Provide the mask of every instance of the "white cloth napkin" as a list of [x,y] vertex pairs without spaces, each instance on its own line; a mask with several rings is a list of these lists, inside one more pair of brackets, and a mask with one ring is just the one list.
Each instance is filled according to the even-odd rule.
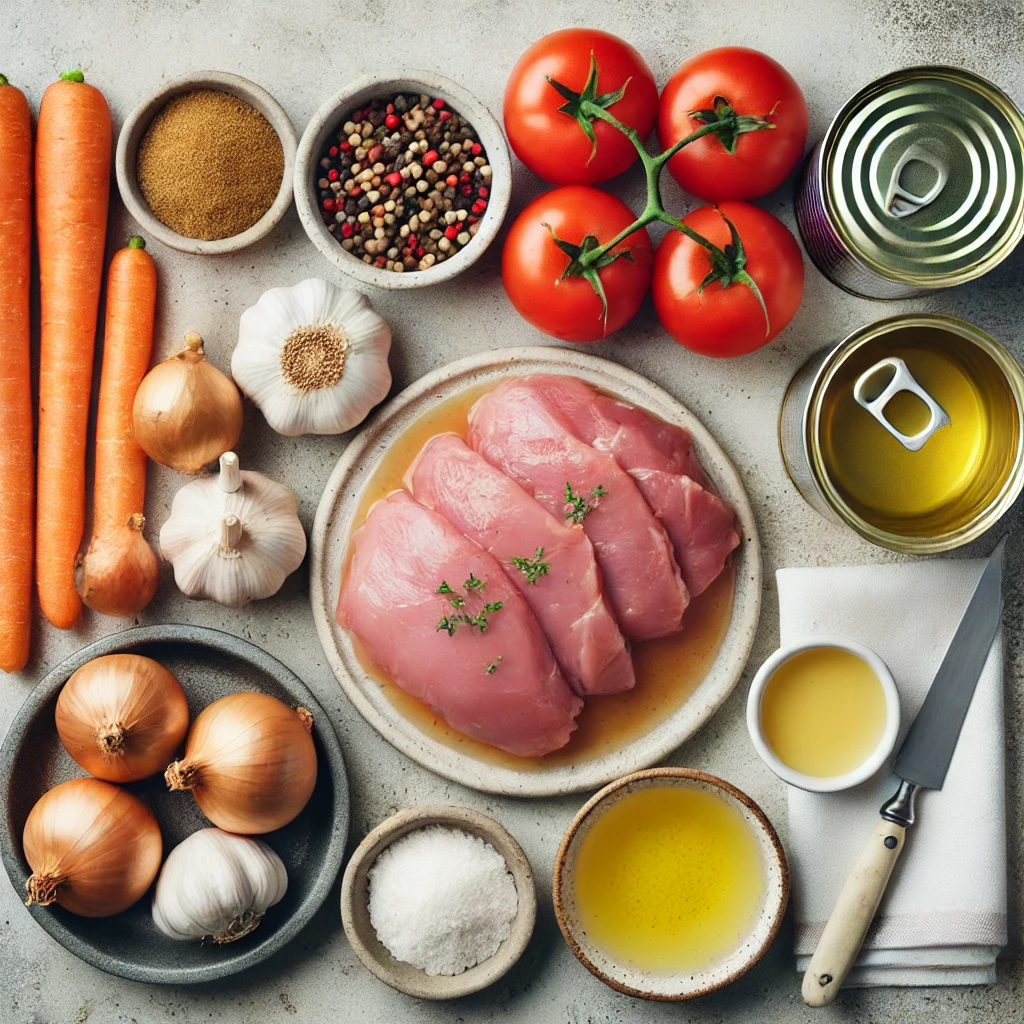
[[[970,985],[994,982],[997,951],[1006,944],[1006,853],[1003,688],[1003,639],[999,632],[982,673],[942,790],[921,792],[917,805],[917,822],[908,832],[906,845],[876,919],[846,984],[856,986]],[[976,560],[933,560],[882,566],[784,569],[777,572],[782,644],[818,634],[844,634],[874,649],[889,666],[901,695],[901,740],[918,710],[978,580],[983,562]],[[836,794],[812,794],[790,787],[788,799],[797,968],[804,972],[845,879],[877,819],[880,806],[894,793],[899,781],[886,770],[856,789]]]

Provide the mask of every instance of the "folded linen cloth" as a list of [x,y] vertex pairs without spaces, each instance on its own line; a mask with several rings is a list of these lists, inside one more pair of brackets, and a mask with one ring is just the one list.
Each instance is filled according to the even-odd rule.
[[[1003,688],[1003,638],[998,633],[979,682],[942,790],[920,792],[917,818],[863,950],[845,984],[853,986],[975,985],[994,982],[996,955],[1005,942],[1007,905]],[[890,668],[901,695],[901,740],[920,707],[985,564],[979,560],[932,560],[884,566],[785,569],[777,571],[782,644],[819,634],[839,634],[858,640],[877,652]],[[877,819],[880,806],[894,793],[899,781],[887,770],[856,789],[834,794],[812,794],[790,787],[788,798],[797,969],[804,972],[841,888]]]

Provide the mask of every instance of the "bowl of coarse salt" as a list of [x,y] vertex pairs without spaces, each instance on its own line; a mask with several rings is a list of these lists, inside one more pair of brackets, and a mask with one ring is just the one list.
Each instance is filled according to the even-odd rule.
[[520,958],[531,938],[536,916],[535,884],[528,859],[514,838],[495,820],[472,809],[449,806],[426,806],[399,811],[368,834],[351,857],[342,881],[341,912],[345,932],[360,961],[383,982],[413,997],[437,1000],[457,998],[481,990],[502,977]]

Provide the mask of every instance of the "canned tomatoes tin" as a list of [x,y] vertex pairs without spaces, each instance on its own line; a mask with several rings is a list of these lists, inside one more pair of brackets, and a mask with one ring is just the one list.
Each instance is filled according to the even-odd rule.
[[1024,233],[1024,117],[1009,97],[994,85],[969,72],[951,67],[923,66],[896,72],[869,84],[844,105],[810,156],[797,200],[797,219],[807,250],[820,270],[843,289],[868,298],[894,299],[965,282],[989,271],[1010,253]]
[[780,412],[780,444],[787,471],[803,497],[821,514],[846,524],[875,545],[906,553],[925,554],[949,550],[971,541],[993,526],[1014,502],[1024,486],[1024,375],[1016,361],[992,338],[963,321],[940,315],[900,315],[881,320],[858,330],[833,349],[817,354],[792,378]]

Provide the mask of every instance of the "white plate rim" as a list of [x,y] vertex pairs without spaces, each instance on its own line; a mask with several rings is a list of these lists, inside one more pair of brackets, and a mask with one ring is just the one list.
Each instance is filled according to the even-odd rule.
[[[627,774],[660,763],[704,725],[732,692],[741,677],[754,642],[760,613],[762,566],[758,535],[752,507],[740,476],[721,446],[691,411],[661,387],[620,364],[573,349],[535,346],[492,350],[458,359],[421,377],[378,410],[342,453],[326,484],[316,512],[311,539],[310,598],[317,633],[333,673],[360,714],[389,743],[416,762],[443,777],[479,791],[518,797],[558,796],[594,789]],[[424,734],[394,708],[375,681],[360,666],[347,633],[334,620],[347,537],[364,486],[392,441],[425,413],[465,389],[507,377],[542,372],[575,375],[690,431],[702,465],[721,495],[735,510],[742,542],[736,553],[736,579],[732,619],[716,658],[704,679],[684,705],[653,729],[610,754],[581,763],[527,771],[477,760]]]

